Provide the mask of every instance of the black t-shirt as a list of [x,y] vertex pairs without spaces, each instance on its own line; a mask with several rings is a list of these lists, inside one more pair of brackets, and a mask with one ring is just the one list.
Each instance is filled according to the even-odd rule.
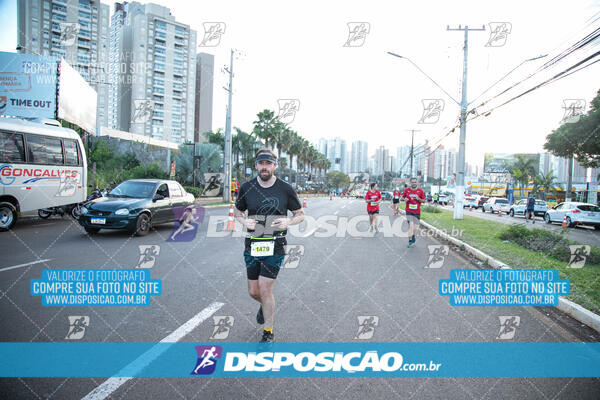
[[[256,229],[247,231],[254,237],[279,237],[276,241],[275,254],[284,254],[283,246],[286,244],[285,235],[288,229],[278,230],[271,226],[272,221],[278,218],[287,216],[287,210],[294,211],[301,209],[301,204],[295,191],[290,185],[280,179],[276,179],[273,185],[267,188],[261,187],[256,178],[249,181],[241,185],[235,207],[241,211],[248,211],[248,218],[257,220]],[[250,239],[246,237],[246,251],[249,251],[250,243]]]

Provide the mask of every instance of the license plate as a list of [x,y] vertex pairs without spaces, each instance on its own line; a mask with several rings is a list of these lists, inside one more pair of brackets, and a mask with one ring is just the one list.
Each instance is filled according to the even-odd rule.
[[106,223],[106,219],[104,218],[91,218],[90,222],[93,224],[104,224]]
[[272,256],[274,253],[274,249],[275,241],[258,241],[251,243],[251,256],[256,257]]

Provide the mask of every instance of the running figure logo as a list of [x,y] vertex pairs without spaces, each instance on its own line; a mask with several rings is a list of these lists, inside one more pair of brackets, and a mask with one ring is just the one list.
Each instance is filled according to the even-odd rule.
[[60,177],[59,187],[55,197],[68,197],[73,196],[79,184],[79,175],[76,177]]
[[278,117],[281,122],[285,124],[289,124],[293,122],[296,114],[299,110],[300,101],[297,99],[279,99],[278,102],[279,112]]
[[136,268],[151,268],[154,266],[156,259],[160,253],[160,245],[139,245],[139,254],[140,252],[138,263]]
[[226,25],[224,22],[204,22],[203,25],[205,33],[202,41],[199,45],[199,47],[215,47],[220,44],[221,36],[225,33]]
[[571,253],[571,257],[569,262],[566,268],[582,268],[585,264],[588,255],[590,255],[591,247],[590,245],[569,245]]
[[499,316],[500,324],[500,328],[499,333],[496,339],[507,340],[513,339],[515,335],[516,331],[516,327],[520,326],[520,316]]
[[217,345],[211,346],[202,345],[200,346],[195,346],[198,357],[197,361],[196,366],[190,375],[207,375],[211,374],[215,371],[217,363],[217,359],[220,359],[222,355],[222,347]]
[[449,246],[445,245],[428,245],[429,255],[428,261],[424,268],[434,269],[438,269],[442,267],[446,256],[449,254]]
[[418,124],[434,124],[438,122],[441,114],[445,107],[445,103],[443,99],[422,99],[423,113],[421,118],[418,122]]
[[304,255],[304,245],[284,245],[285,256],[282,268],[294,269],[298,267],[301,259]]
[[348,38],[343,47],[361,47],[364,43],[367,35],[370,31],[370,23],[366,22],[348,22],[347,25],[349,30],[349,34]]
[[60,24],[61,32],[60,39],[63,45],[67,47],[74,45],[79,33],[80,27],[79,23],[64,22]]
[[378,316],[358,316],[359,327],[356,335],[354,339],[367,340],[372,338],[376,327],[378,326],[379,318]]
[[204,214],[204,208],[199,206],[189,206],[187,207],[175,207],[173,210],[176,221],[171,236],[166,240],[169,242],[188,242],[193,240],[197,233],[199,224],[202,222]]
[[214,327],[212,335],[209,337],[212,339],[222,340],[227,338],[233,325],[235,320],[233,316],[213,316]]
[[65,339],[72,340],[82,339],[85,333],[85,329],[89,326],[89,316],[68,316],[69,322],[69,330]]
[[512,24],[508,22],[489,22],[490,30],[490,38],[484,47],[501,47],[505,45],[507,40],[508,34],[510,34],[512,29]]
[[146,99],[134,99],[134,105],[135,111],[134,109],[133,123],[140,123],[142,124],[147,122],[153,114],[154,110],[154,101]]
[[584,99],[563,99],[563,105],[564,113],[561,123],[574,123],[578,122],[581,116],[585,114],[586,103]]

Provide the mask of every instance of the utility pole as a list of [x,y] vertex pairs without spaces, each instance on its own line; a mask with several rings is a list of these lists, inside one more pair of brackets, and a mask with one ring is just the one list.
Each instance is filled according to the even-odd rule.
[[414,147],[414,134],[415,132],[419,132],[419,130],[416,130],[412,129],[407,131],[411,132],[411,142],[410,159],[410,163],[409,178],[413,177],[413,167]]
[[565,193],[565,202],[573,201],[572,200],[571,196],[572,192],[571,190],[572,188],[572,183],[573,167],[574,165],[573,160],[573,156],[568,157],[568,168],[567,183],[567,187]]
[[459,27],[452,29],[447,25],[447,31],[464,31],[464,43],[463,72],[461,98],[460,107],[461,111],[460,118],[460,135],[459,144],[458,167],[454,208],[453,219],[463,219],[463,208],[465,184],[465,149],[466,127],[467,108],[468,104],[467,97],[467,83],[468,37],[469,30],[478,31],[485,31],[485,27],[479,28],[475,28],[469,29],[468,25],[463,28],[460,24]]
[[223,88],[228,92],[228,103],[226,116],[225,135],[224,158],[224,167],[225,177],[223,197],[224,202],[230,202],[231,186],[231,165],[232,152],[231,123],[232,91],[233,63],[233,56],[234,52],[232,48],[230,56],[230,64],[229,69],[225,68],[225,71],[229,73],[229,84],[227,88]]

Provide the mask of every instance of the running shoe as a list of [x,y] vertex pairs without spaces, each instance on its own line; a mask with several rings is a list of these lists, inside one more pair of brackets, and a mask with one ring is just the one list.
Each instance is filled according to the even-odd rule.
[[274,342],[274,334],[265,330],[263,330],[263,335],[260,341],[261,342]]
[[264,317],[262,309],[262,305],[261,305],[256,316],[256,320],[258,324],[264,324]]

